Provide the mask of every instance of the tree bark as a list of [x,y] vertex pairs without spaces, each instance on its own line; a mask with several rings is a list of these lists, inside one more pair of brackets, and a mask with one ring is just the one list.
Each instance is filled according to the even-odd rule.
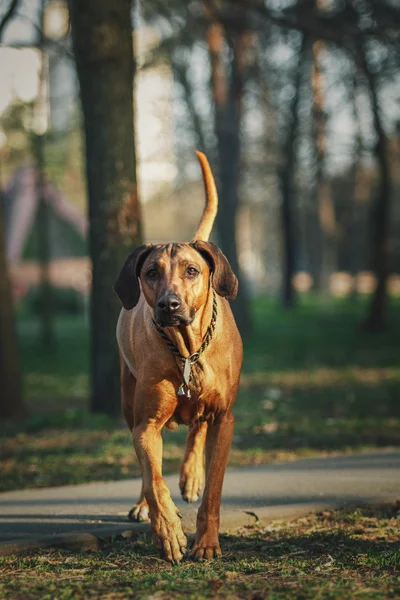
[[388,156],[387,141],[381,118],[378,94],[378,86],[375,73],[370,68],[364,45],[360,44],[357,49],[359,64],[367,82],[373,118],[373,124],[376,136],[375,155],[379,171],[379,182],[372,214],[372,224],[373,228],[372,241],[372,253],[373,267],[377,283],[369,308],[367,316],[363,324],[366,330],[379,330],[384,328],[385,324],[387,297],[387,283],[389,264],[389,223],[391,200],[391,180]]
[[[218,234],[221,246],[239,280],[239,293],[232,307],[238,326],[243,336],[251,331],[251,320],[248,295],[239,264],[236,239],[236,218],[239,205],[238,192],[241,149],[240,129],[241,123],[242,101],[246,63],[246,47],[248,43],[245,11],[241,7],[232,9],[231,22],[236,24],[228,33],[217,20],[213,20],[212,10],[206,10],[211,21],[207,34],[211,68],[211,82],[215,111],[215,128],[219,161],[220,192],[219,197],[220,206],[217,217]],[[231,53],[230,65],[226,63],[224,53],[228,40]]]
[[357,294],[357,276],[362,264],[362,257],[361,248],[363,224],[363,203],[365,199],[364,192],[363,177],[365,177],[361,163],[362,147],[362,138],[360,118],[357,106],[358,84],[356,73],[352,83],[352,114],[356,128],[354,156],[351,172],[351,182],[353,190],[352,199],[352,203],[349,216],[350,224],[348,229],[350,241],[349,264],[348,268],[353,280],[352,298],[356,298]]
[[318,39],[313,44],[313,70],[312,79],[313,101],[313,130],[315,165],[315,178],[312,195],[313,199],[312,206],[314,217],[314,229],[312,237],[311,258],[313,281],[313,288],[317,291],[329,291],[329,277],[335,269],[337,261],[336,234],[337,227],[331,187],[326,178],[325,170],[326,154],[326,139],[327,119],[325,107],[324,86],[324,78],[321,63],[321,58],[326,49],[326,44]]
[[37,217],[38,235],[38,257],[40,268],[40,333],[41,343],[45,351],[49,352],[53,349],[55,344],[54,325],[54,294],[50,279],[50,265],[51,257],[49,221],[49,207],[45,197],[44,153],[44,135],[38,134],[34,140],[34,149],[33,153],[37,169],[36,176],[36,184],[38,200],[38,213]]
[[20,0],[11,0],[8,8],[0,21],[0,40],[2,39],[3,33],[6,28],[8,24],[14,17],[18,7]]
[[281,208],[280,212],[282,233],[283,272],[281,298],[283,308],[293,308],[296,302],[296,297],[293,285],[293,277],[295,272],[296,254],[296,246],[294,220],[294,185],[296,154],[296,140],[298,128],[298,109],[302,76],[302,66],[305,61],[308,42],[307,37],[303,35],[298,57],[298,63],[295,70],[294,85],[294,94],[290,101],[284,136],[281,147],[281,164],[278,170],[279,185],[281,192]]
[[141,242],[141,227],[135,163],[133,108],[133,82],[135,67],[134,62],[131,17],[131,0],[69,0],[74,50],[80,87],[86,144],[86,172],[89,201],[90,239],[90,250],[93,266],[91,305],[91,411],[115,414],[118,410],[120,390],[118,358],[115,331],[120,305],[113,291],[113,283],[128,253]]
[[25,412],[21,389],[20,370],[17,341],[13,311],[10,281],[7,272],[6,249],[3,215],[2,200],[0,196],[0,388],[1,392],[0,413],[0,419],[14,418],[23,416]]
[[197,148],[208,155],[207,148],[200,117],[196,109],[193,97],[193,93],[188,75],[189,69],[187,58],[183,60],[179,57],[176,57],[173,53],[171,62],[175,77],[182,87],[184,93],[184,97],[189,115],[192,122],[193,132],[197,139]]
[[[24,415],[26,411],[22,395],[20,366],[13,308],[11,288],[7,270],[6,244],[3,209],[3,202],[0,195],[0,388],[1,392],[0,413],[0,420],[19,417]],[[0,41],[7,25],[13,17],[17,8],[19,0],[12,0],[6,12],[0,22]]]
[[[33,136],[32,151],[37,173],[35,181],[38,204],[38,215],[37,219],[38,233],[38,246],[37,253],[40,266],[40,335],[42,345],[45,351],[50,352],[54,347],[55,340],[54,329],[54,295],[50,280],[50,264],[51,258],[50,235],[49,207],[45,197],[45,134],[38,133]],[[49,77],[47,61],[44,49],[44,23],[46,4],[46,0],[41,0],[39,36],[37,46],[40,52],[40,59],[41,63],[39,81],[39,92],[35,104],[34,111],[43,118],[46,113],[47,103],[45,96],[46,81]]]

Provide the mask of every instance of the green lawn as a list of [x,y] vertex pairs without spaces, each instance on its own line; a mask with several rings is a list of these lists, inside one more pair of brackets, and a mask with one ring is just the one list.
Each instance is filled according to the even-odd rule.
[[[254,334],[245,340],[245,358],[240,391],[235,407],[236,422],[231,464],[249,464],[325,453],[342,452],[387,446],[400,446],[400,302],[393,302],[390,308],[389,325],[385,332],[370,334],[359,332],[358,325],[366,308],[365,299],[325,301],[305,298],[296,310],[289,312],[279,309],[273,300],[261,299],[254,302]],[[18,322],[24,371],[24,387],[31,415],[23,422],[9,425],[0,438],[1,490],[67,484],[99,479],[125,478],[140,474],[129,435],[121,420],[89,415],[86,410],[88,383],[88,335],[84,319],[77,317],[60,317],[57,322],[57,346],[47,353],[42,351],[38,342],[37,322],[23,314]],[[175,432],[168,432],[165,437],[164,472],[177,471],[187,430],[183,427]]]
[[101,598],[105,600],[120,600],[133,598],[140,600],[203,600],[209,598],[236,600],[380,600],[400,598],[400,549],[399,506],[385,506],[331,511],[291,521],[277,521],[267,524],[260,523],[229,535],[221,535],[223,558],[205,563],[197,563],[187,560],[174,567],[160,559],[148,535],[141,535],[130,541],[116,539],[112,542],[105,542],[98,550],[75,551],[43,550],[23,556],[0,557],[0,596],[6,600],[52,599],[63,600]]

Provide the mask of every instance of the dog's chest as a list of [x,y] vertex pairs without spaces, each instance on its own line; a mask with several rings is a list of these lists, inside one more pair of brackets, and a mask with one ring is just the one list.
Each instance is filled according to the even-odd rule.
[[197,395],[193,395],[190,399],[185,398],[185,399],[179,401],[173,416],[177,423],[182,424],[189,425],[199,420],[201,421],[210,419],[214,411],[209,404],[198,399]]
[[222,409],[226,399],[222,397],[219,390],[209,382],[200,380],[196,382],[194,381],[191,387],[191,396],[177,396],[178,403],[174,412],[174,417],[178,423],[182,423],[188,425],[199,420],[208,420],[214,416],[218,411]]
[[199,408],[195,398],[191,397],[193,398],[187,399],[189,398],[180,399],[176,408],[173,416],[177,423],[182,424],[188,425],[193,422],[199,418]]

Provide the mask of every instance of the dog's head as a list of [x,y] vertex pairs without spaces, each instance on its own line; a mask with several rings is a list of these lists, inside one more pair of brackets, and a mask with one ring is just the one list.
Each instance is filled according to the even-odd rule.
[[126,310],[131,310],[137,303],[142,291],[148,304],[154,309],[155,320],[161,326],[191,325],[197,311],[206,302],[210,279],[217,294],[232,301],[237,296],[238,282],[227,259],[218,247],[209,242],[197,241],[191,243],[174,243],[159,245],[146,244],[138,248],[129,255],[122,268],[114,285],[114,289]]

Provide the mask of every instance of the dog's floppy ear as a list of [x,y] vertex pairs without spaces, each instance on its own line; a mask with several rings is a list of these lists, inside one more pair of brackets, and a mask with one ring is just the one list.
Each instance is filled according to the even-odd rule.
[[151,252],[153,248],[153,245],[148,243],[137,248],[128,256],[118,276],[114,285],[114,290],[120,299],[124,308],[128,310],[132,309],[138,302],[140,294],[139,276],[141,268],[145,260]]
[[199,240],[191,244],[203,257],[209,265],[213,274],[212,280],[215,291],[221,296],[227,298],[227,300],[231,301],[235,299],[238,291],[238,282],[237,278],[233,272],[227,259],[220,249],[212,243]]

